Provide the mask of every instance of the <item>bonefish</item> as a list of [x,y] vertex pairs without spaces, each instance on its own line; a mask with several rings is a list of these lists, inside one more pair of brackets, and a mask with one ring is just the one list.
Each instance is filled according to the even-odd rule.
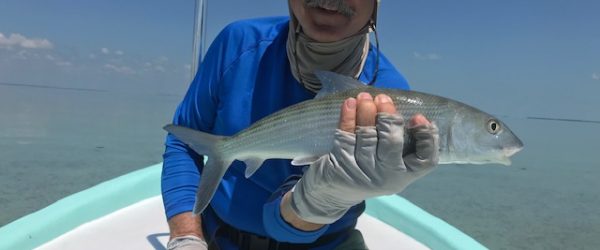
[[[219,136],[176,125],[166,125],[165,129],[200,154],[208,157],[201,176],[194,209],[194,214],[200,214],[210,202],[225,172],[234,160],[243,161],[246,165],[245,177],[250,177],[262,164],[264,160],[273,158],[284,159],[292,159],[292,165],[307,165],[321,156],[330,152],[333,145],[334,132],[337,127],[342,103],[349,97],[354,97],[361,92],[367,92],[374,96],[378,94],[385,94],[391,97],[399,113],[405,118],[409,118],[418,113],[422,114],[438,126],[440,142],[440,164],[480,164],[495,163],[509,165],[511,156],[523,148],[523,143],[504,123],[491,115],[463,103],[439,96],[413,91],[377,88],[366,85],[352,78],[329,72],[316,72],[322,83],[322,88],[315,98],[291,106],[274,113],[256,122],[249,127],[230,137]],[[406,132],[405,148],[411,148],[411,139]]]

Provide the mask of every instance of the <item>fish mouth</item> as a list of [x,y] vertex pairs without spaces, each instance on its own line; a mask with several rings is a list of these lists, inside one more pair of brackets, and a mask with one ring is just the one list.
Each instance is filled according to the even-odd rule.
[[503,149],[503,152],[504,154],[507,158],[512,156],[523,149],[522,145],[520,146],[507,148]]
[[510,158],[512,156],[523,149],[523,147],[521,146],[518,146],[514,147],[506,148],[502,149],[502,156],[498,158],[495,162],[496,163],[508,166],[512,164],[512,162]]
[[522,150],[522,147],[512,147],[500,149],[496,151],[490,151],[488,154],[480,155],[480,157],[475,157],[465,161],[458,163],[467,164],[473,164],[477,165],[488,164],[498,164],[508,166],[512,164],[510,157]]

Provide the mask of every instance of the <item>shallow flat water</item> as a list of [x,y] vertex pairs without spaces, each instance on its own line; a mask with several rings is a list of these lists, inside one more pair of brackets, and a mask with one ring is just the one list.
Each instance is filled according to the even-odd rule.
[[[525,144],[525,149],[514,157],[512,166],[489,165],[479,166],[441,166],[433,173],[409,187],[402,195],[423,208],[467,233],[491,249],[592,249],[600,244],[600,215],[597,211],[600,206],[600,184],[596,181],[600,174],[597,144],[600,140],[599,125],[509,118],[504,120]],[[161,127],[170,121],[173,112],[181,97],[148,94],[138,95],[109,91],[103,92],[11,86],[0,86],[0,160],[0,226],[44,207],[61,198],[101,182],[161,161],[165,134]]]
[[158,96],[143,96],[114,92],[96,92],[10,86],[0,86],[0,160],[0,226],[44,207],[61,198],[104,181],[162,161],[163,141],[165,134],[161,127],[169,122],[180,97]]

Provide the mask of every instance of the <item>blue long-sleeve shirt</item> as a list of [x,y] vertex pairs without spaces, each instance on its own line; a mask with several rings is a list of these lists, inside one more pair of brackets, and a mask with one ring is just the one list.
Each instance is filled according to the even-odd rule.
[[[286,52],[286,45],[289,17],[272,17],[239,21],[231,24],[224,28],[211,45],[200,67],[183,100],[179,105],[173,119],[172,123],[218,135],[232,135],[260,119],[276,111],[305,100],[313,98],[314,94],[304,88],[292,75]],[[281,218],[279,208],[280,197],[273,199],[268,199],[283,183],[289,175],[302,174],[301,168],[292,166],[289,160],[278,160],[272,159],[264,162],[261,168],[249,179],[244,178],[245,165],[241,162],[235,161],[224,176],[211,202],[215,212],[225,222],[241,230],[287,242],[310,242],[324,234],[337,231],[350,226],[354,226],[361,211],[353,208],[340,220],[315,232],[306,232],[293,228]],[[203,166],[203,158],[169,133],[166,139],[162,177],[162,193],[166,214],[168,219],[180,213],[192,211],[199,179]],[[375,86],[408,89],[408,85],[405,79],[384,56],[380,54],[379,71]],[[376,49],[371,46],[363,71],[358,79],[367,83],[372,79],[376,65]]]

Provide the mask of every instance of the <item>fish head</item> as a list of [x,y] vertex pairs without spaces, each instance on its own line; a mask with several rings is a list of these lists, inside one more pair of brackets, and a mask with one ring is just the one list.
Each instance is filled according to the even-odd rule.
[[506,124],[497,118],[486,113],[470,107],[464,107],[462,112],[457,112],[449,129],[447,137],[448,152],[454,163],[469,164],[482,164],[495,163],[505,165],[511,165],[510,157],[521,150],[524,146],[522,142],[509,128]]

